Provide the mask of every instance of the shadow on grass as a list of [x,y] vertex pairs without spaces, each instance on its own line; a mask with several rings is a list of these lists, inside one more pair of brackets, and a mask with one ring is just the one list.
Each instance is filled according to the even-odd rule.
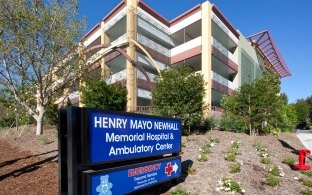
[[40,161],[36,162],[33,163],[18,169],[12,171],[8,173],[4,174],[0,176],[0,181],[7,178],[8,177],[12,176],[17,177],[26,173],[32,172],[40,168],[42,164],[48,163],[49,162],[53,162],[57,157],[57,155],[50,157]]
[[20,160],[27,159],[33,157],[41,156],[47,154],[54,153],[52,152],[56,152],[59,150],[53,150],[51,151],[47,151],[49,152],[42,153],[35,155],[30,155],[22,158],[18,158],[16,159],[10,160],[3,162],[0,163],[0,168],[4,167],[5,166],[11,165]]
[[181,175],[179,178],[166,182],[163,183],[147,189],[132,194],[139,195],[147,195],[145,194],[152,195],[157,195],[165,193],[171,189],[171,188],[176,186],[179,184],[184,182],[188,175],[187,171],[188,169],[188,167],[192,167],[193,163],[193,161],[191,160],[186,160],[181,163]]

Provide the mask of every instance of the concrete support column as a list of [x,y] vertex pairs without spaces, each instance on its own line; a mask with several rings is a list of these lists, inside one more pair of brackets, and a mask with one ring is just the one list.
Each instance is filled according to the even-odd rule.
[[[103,55],[103,58],[101,60],[101,77],[102,79],[108,76],[109,76],[110,72],[110,70],[106,63],[105,62],[105,58]],[[110,39],[106,33],[105,34],[104,27],[105,24],[103,20],[101,23],[101,44],[106,44],[110,43]],[[103,48],[102,50],[104,50]]]
[[[127,111],[129,112],[133,112],[136,110],[137,102],[137,74],[136,69],[131,62],[127,61],[126,64],[127,81],[126,85],[128,94],[127,95]],[[127,6],[126,31],[128,38],[128,40],[132,39],[136,41],[137,33],[137,19],[136,12],[138,1],[139,0],[127,0]],[[128,46],[126,51],[129,56],[131,59],[136,60],[136,48],[135,46],[131,41]]]
[[207,117],[211,115],[211,109],[212,91],[211,74],[212,70],[211,41],[212,32],[211,27],[212,27],[211,22],[211,20],[212,4],[207,1],[202,4],[202,20],[201,24],[202,46],[201,65],[201,69],[205,83],[206,83],[205,87],[204,108],[203,113],[204,111],[204,116]]

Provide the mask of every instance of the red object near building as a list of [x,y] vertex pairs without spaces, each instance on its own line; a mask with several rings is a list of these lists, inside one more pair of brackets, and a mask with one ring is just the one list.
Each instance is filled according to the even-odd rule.
[[298,151],[299,155],[299,163],[294,165],[294,168],[300,170],[307,170],[311,169],[311,166],[307,164],[305,164],[306,156],[309,154],[311,154],[311,151],[307,149],[302,149]]

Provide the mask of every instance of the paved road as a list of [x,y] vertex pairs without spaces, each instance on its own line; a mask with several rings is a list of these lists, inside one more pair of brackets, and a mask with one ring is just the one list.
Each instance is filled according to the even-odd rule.
[[306,148],[312,151],[312,130],[297,130],[296,134],[299,139]]

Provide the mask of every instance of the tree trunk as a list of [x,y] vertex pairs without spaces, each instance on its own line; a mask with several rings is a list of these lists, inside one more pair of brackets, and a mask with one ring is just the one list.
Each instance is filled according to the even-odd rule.
[[18,124],[19,126],[18,121],[18,113],[17,109],[15,109],[16,113],[15,121],[16,123],[16,130],[17,132],[19,128]]
[[251,121],[251,98],[249,93],[248,100],[248,108],[249,122],[249,126],[250,136],[252,136],[253,135]]
[[37,117],[35,117],[37,124],[36,131],[36,135],[40,135],[43,134],[43,125],[44,115],[45,109],[44,107],[40,105],[41,106],[37,106],[37,109],[38,113]]

